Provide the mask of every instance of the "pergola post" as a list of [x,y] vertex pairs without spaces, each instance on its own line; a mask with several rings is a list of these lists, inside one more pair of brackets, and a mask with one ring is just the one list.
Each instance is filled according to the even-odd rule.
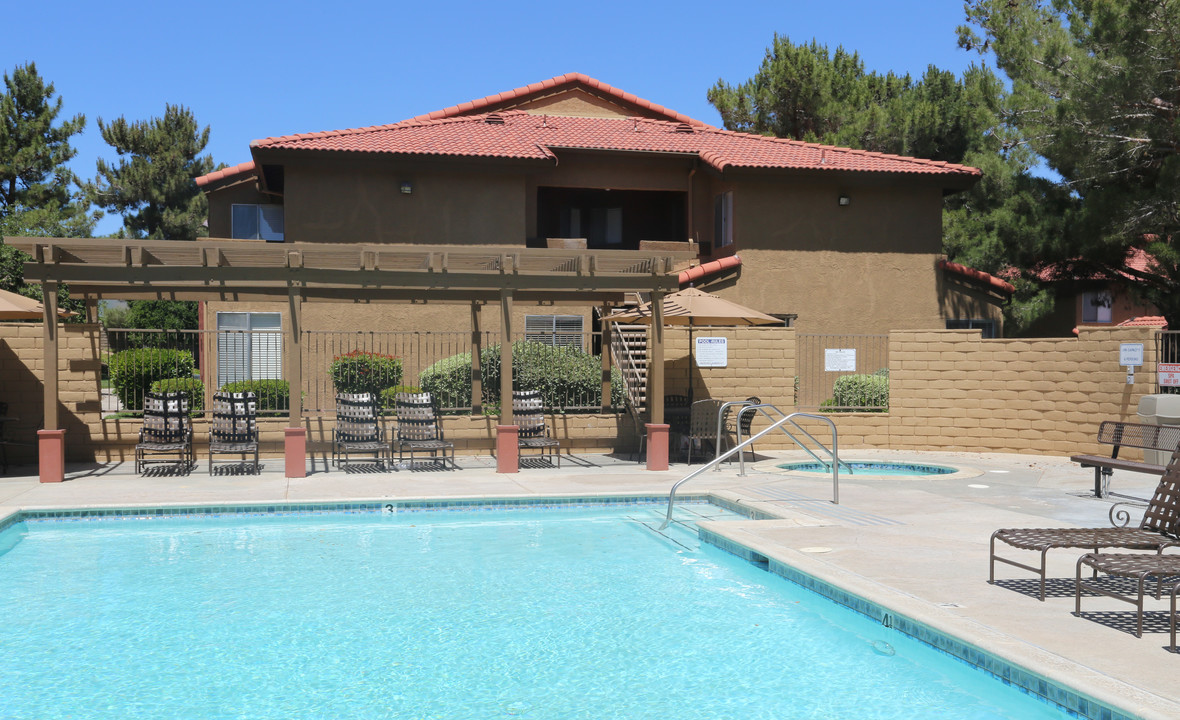
[[650,420],[646,427],[647,433],[647,469],[657,471],[667,470],[669,466],[669,425],[664,423],[665,365],[664,321],[663,302],[665,292],[655,290],[651,295],[651,322],[648,328],[648,353],[646,402],[649,410]]
[[482,378],[481,357],[482,347],[481,304],[477,302],[471,302],[471,324],[472,330],[471,343],[472,347],[471,374],[471,389],[472,393],[471,410],[474,417],[482,413]]
[[512,291],[508,289],[501,289],[500,294],[501,316],[501,357],[500,380],[501,416],[496,432],[497,473],[515,473],[519,471],[519,429],[514,423],[512,391],[513,387],[512,350]]
[[[612,367],[612,350],[611,323],[604,319],[601,323],[601,365],[602,369],[601,392],[601,406],[603,414],[613,412],[611,375]],[[604,306],[602,312],[603,319],[608,313],[608,308]]]
[[289,421],[284,433],[285,476],[289,478],[301,478],[306,476],[306,430],[302,425],[302,370],[301,317],[303,298],[299,288],[293,287],[289,291],[288,299],[287,346],[287,378],[289,390]]
[[42,284],[43,298],[43,389],[44,429],[38,431],[39,478],[42,483],[60,482],[64,481],[64,429],[59,429],[59,368],[57,282],[49,281]]

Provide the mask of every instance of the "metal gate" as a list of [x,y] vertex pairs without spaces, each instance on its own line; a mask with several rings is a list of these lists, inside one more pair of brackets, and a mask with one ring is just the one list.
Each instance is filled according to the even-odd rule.
[[[882,411],[888,409],[888,335],[838,335],[798,334],[797,339],[797,358],[798,382],[796,403],[800,410],[813,410]],[[839,378],[851,375],[870,376],[865,378],[841,383],[841,398],[836,398],[836,383]]]
[[[1156,355],[1158,363],[1180,365],[1180,331],[1161,331],[1156,334]],[[1161,371],[1157,376],[1157,393],[1166,394],[1180,394],[1180,387],[1160,384],[1165,381]]]

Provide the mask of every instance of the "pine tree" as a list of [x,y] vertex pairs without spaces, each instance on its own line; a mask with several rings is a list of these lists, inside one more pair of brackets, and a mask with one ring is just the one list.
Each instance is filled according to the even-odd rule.
[[100,118],[98,122],[103,139],[122,157],[116,165],[99,159],[97,165],[98,176],[87,188],[93,203],[123,215],[126,235],[138,238],[192,240],[206,234],[207,201],[194,183],[194,179],[214,170],[214,162],[209,156],[199,156],[209,141],[209,127],[201,129],[191,111],[183,106],[167,105],[164,117],[131,123],[122,117],[107,124]]
[[1001,119],[1062,178],[1061,186],[1077,200],[1076,210],[1065,217],[1060,233],[1044,249],[1045,262],[1074,261],[1076,269],[1133,272],[1123,267],[1128,248],[1144,247],[1157,261],[1135,284],[1143,297],[1159,308],[1172,328],[1180,328],[1180,81],[1180,4],[1155,0],[973,0],[966,4],[968,25],[959,29],[961,47],[993,51],[998,67],[1010,77],[1012,88]]
[[91,233],[96,216],[88,215],[86,203],[77,201],[73,192],[78,180],[66,165],[77,153],[70,144],[70,138],[80,133],[85,125],[85,116],[80,114],[58,123],[63,104],[62,98],[56,97],[53,84],[45,84],[32,62],[3,75],[4,92],[0,94],[0,234],[72,237],[85,237]]
[[[76,154],[69,140],[81,132],[86,122],[83,114],[58,122],[63,105],[62,97],[55,97],[55,88],[40,77],[33,62],[3,75],[4,90],[0,95],[0,235],[64,237],[89,237],[100,213],[91,214],[86,203],[76,196],[77,178],[66,165]],[[0,245],[0,288],[38,299],[42,297],[40,285],[26,285],[23,280],[23,264],[31,258],[8,245]],[[68,288],[62,285],[59,289],[59,306],[80,313],[83,309],[81,303],[68,297]]]

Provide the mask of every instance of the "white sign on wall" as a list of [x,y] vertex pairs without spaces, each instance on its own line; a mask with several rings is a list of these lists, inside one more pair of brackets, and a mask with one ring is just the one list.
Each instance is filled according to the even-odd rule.
[[825,349],[825,372],[856,372],[856,349]]
[[727,337],[697,337],[695,341],[695,359],[698,367],[727,367]]
[[1143,365],[1144,346],[1143,343],[1120,343],[1120,365],[1126,367],[1139,367]]

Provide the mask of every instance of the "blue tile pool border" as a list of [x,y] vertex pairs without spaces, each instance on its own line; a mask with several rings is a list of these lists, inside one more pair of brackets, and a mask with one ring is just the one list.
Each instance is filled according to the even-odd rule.
[[[21,522],[79,522],[118,519],[144,520],[193,517],[260,516],[413,513],[418,512],[450,512],[492,511],[663,505],[667,503],[667,495],[621,495],[615,496],[425,499],[308,503],[269,503],[215,504],[151,507],[113,507],[70,509],[22,509],[0,520],[0,533]],[[757,520],[756,516],[774,517],[706,494],[678,496],[677,504],[711,504]]]
[[912,638],[994,677],[1004,683],[1036,697],[1074,716],[1091,720],[1142,720],[1139,716],[1130,714],[1012,663],[1007,660],[906,616],[895,612],[780,561],[766,556],[748,547],[707,529],[697,528],[701,541],[764,568],[770,572]]

